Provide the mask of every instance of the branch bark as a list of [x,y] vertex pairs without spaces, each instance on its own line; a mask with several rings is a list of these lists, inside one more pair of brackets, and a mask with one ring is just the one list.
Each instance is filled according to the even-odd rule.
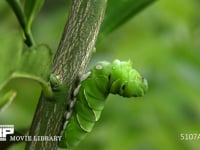
[[[57,95],[56,99],[47,99],[42,93],[40,98],[35,115],[33,120],[29,134],[31,136],[55,136],[60,134],[64,120],[64,114],[66,111],[66,105],[69,100],[74,87],[75,80],[77,79],[78,74],[83,73],[90,59],[102,21],[104,16],[107,0],[73,0],[72,5],[70,11],[69,18],[66,24],[63,35],[54,58],[52,72],[55,75],[59,77],[60,82],[64,87],[61,92]],[[38,149],[57,149],[58,141],[31,141],[27,143],[26,148],[27,150]]]

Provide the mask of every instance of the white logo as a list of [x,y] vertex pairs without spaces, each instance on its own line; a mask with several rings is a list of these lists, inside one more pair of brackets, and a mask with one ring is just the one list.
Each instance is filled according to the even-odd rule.
[[10,134],[13,134],[14,132],[14,125],[0,125],[0,141],[6,141],[6,136]]
[[[14,125],[0,125],[0,141],[61,141],[62,136],[24,136],[26,135],[19,136],[11,135],[12,134],[14,134]],[[7,135],[10,135],[12,136],[7,137]]]

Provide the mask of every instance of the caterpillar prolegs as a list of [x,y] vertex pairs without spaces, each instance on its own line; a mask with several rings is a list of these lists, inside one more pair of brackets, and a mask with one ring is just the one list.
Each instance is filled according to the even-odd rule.
[[132,67],[132,63],[129,61],[122,61],[116,60],[111,63],[104,61],[98,62],[96,66],[94,67],[80,79],[81,83],[78,86],[74,91],[73,95],[74,97],[69,106],[72,111],[68,112],[66,116],[66,121],[64,125],[64,128],[62,132],[62,139],[58,146],[62,147],[71,148],[77,145],[92,129],[95,123],[99,120],[100,116],[105,104],[105,101],[109,93],[118,94],[124,97],[136,97],[143,96],[148,89],[148,85],[146,80]]

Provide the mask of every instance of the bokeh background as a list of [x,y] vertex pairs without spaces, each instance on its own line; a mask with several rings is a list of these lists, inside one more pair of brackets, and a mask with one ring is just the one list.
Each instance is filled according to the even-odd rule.
[[[200,135],[198,139],[182,140],[181,134],[186,138],[186,134],[200,134],[200,13],[199,9],[200,5],[200,1],[196,0],[162,0],[154,3],[132,18],[115,30],[98,41],[96,51],[93,55],[90,66],[94,65],[96,61],[103,60],[107,60],[111,61],[117,58],[121,60],[132,60],[135,68],[142,73],[149,83],[149,91],[144,97],[127,99],[114,95],[110,95],[107,101],[105,109],[100,120],[96,125],[94,129],[86,138],[75,150],[159,150],[196,150],[200,149]],[[15,80],[11,84],[16,86],[19,94],[14,102],[7,110],[0,114],[0,124],[7,123],[15,124],[16,128],[21,129],[27,128],[30,125],[40,92],[40,86],[33,82],[22,80]],[[69,3],[65,1],[59,0],[55,6],[54,1],[49,1],[36,19],[33,25],[33,33],[38,42],[47,43],[54,50],[57,48],[67,16],[66,7]],[[0,38],[10,35],[18,29],[18,25],[15,17],[5,2],[0,1]],[[20,149],[25,145],[22,144],[12,146],[11,150]]]

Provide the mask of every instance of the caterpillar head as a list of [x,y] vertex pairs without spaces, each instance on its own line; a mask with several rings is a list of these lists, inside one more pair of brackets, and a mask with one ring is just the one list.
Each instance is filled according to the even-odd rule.
[[112,70],[110,79],[111,85],[110,92],[114,94],[118,94],[125,97],[134,97],[143,96],[146,92],[148,88],[148,84],[146,79],[141,76],[132,66],[132,63],[129,61],[123,61],[115,60],[112,64]]
[[129,82],[125,82],[121,84],[120,88],[119,95],[126,97],[136,97],[143,96],[146,92],[148,88],[148,84],[146,79],[141,77],[141,78],[137,80],[139,81],[130,80]]

